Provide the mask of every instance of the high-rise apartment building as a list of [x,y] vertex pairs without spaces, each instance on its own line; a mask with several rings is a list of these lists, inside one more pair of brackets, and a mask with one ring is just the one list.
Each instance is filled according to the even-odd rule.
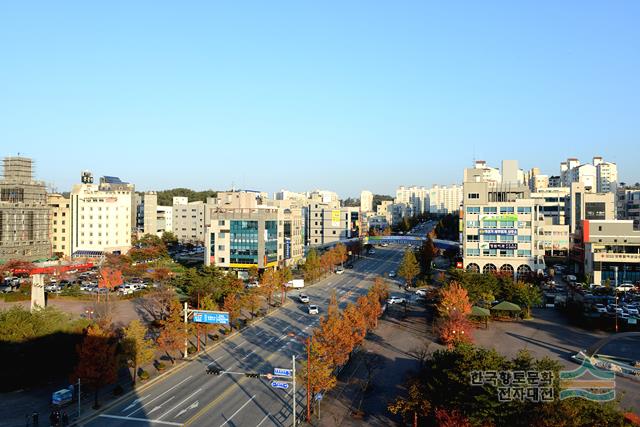
[[365,190],[361,192],[360,199],[360,211],[364,213],[367,212],[373,212],[373,193],[370,191]]
[[396,191],[396,197],[394,201],[395,204],[403,204],[407,205],[409,209],[408,216],[415,216],[423,214],[427,212],[429,207],[429,202],[428,198],[429,196],[428,191],[425,187],[413,186],[409,187],[401,186]]
[[89,172],[83,172],[81,179],[82,183],[74,185],[71,192],[71,221],[72,225],[71,238],[71,256],[76,257],[98,257],[108,253],[127,253],[131,246],[132,216],[136,213],[132,210],[134,186],[115,177],[105,176],[100,179],[100,184],[93,184],[93,175]]
[[431,213],[440,214],[449,214],[459,211],[462,203],[463,191],[463,187],[459,185],[443,186],[433,185],[428,191],[428,201],[429,207],[428,211]]
[[51,244],[49,238],[49,208],[47,204],[46,188],[44,183],[33,179],[33,159],[22,157],[5,157],[3,163],[3,175],[0,181],[0,262],[7,261],[11,259],[26,260],[35,260],[51,257]]
[[158,231],[157,198],[157,192],[146,192],[141,194],[133,193],[136,201],[136,229],[139,235],[149,234],[156,235]]
[[161,238],[164,232],[173,232],[173,206],[162,206],[158,205],[156,211],[156,234]]
[[47,194],[47,201],[49,208],[50,225],[49,228],[52,253],[63,257],[71,257],[71,230],[72,226],[71,217],[70,199],[60,194]]
[[595,156],[592,164],[581,164],[577,158],[570,158],[560,164],[560,182],[561,186],[569,187],[572,182],[579,182],[585,185],[585,187],[599,193],[616,192],[618,177],[617,168],[617,164],[604,161],[602,157]]

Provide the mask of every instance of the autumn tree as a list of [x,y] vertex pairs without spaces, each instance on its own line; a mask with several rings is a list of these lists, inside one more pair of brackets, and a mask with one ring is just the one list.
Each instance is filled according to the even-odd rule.
[[247,272],[248,274],[249,281],[254,281],[258,279],[259,273],[257,266],[253,265],[250,267],[249,267]]
[[161,322],[166,320],[171,310],[171,306],[176,297],[175,291],[168,286],[162,285],[152,289],[143,297],[138,300],[140,308],[145,312],[150,320],[156,322]]
[[303,267],[304,271],[305,280],[309,281],[313,281],[319,277],[320,273],[321,266],[319,257],[316,249],[312,248],[307,254],[305,263]]
[[463,315],[468,315],[471,311],[472,307],[468,295],[467,290],[462,287],[458,282],[452,281],[449,285],[441,289],[440,293],[441,301],[437,307],[440,316],[448,316],[455,312],[460,313]]
[[375,294],[370,293],[366,296],[360,296],[357,301],[357,307],[358,311],[362,314],[367,330],[371,330],[377,327],[379,317],[381,313],[381,307],[378,298]]
[[[107,299],[110,292],[114,291],[114,288],[123,284],[123,279],[121,270],[115,268],[105,267],[100,270],[100,276],[98,280],[98,287],[108,289],[107,295]],[[98,299],[100,294],[98,292]]]
[[468,419],[459,411],[455,410],[448,410],[439,408],[435,410],[435,419],[438,427],[472,427],[472,425]]
[[292,278],[292,273],[289,267],[284,267],[278,271],[278,278],[280,283],[281,289],[281,305],[283,305],[285,301],[286,295],[288,289],[287,284]]
[[473,328],[467,316],[457,311],[452,311],[449,315],[438,319],[437,326],[438,335],[442,343],[446,345],[450,348],[461,343],[471,343],[473,340],[472,332]]
[[173,232],[169,231],[164,231],[161,238],[166,247],[174,245],[178,243],[178,239],[176,235]]
[[261,302],[259,290],[256,288],[250,288],[242,297],[242,306],[247,308],[250,312],[253,318],[255,317],[257,310],[260,306]]
[[420,263],[422,266],[423,271],[427,272],[431,270],[433,262],[437,255],[437,250],[434,244],[432,237],[432,233],[428,234],[426,239],[421,246],[419,252]]
[[155,353],[155,345],[152,339],[146,339],[147,329],[139,320],[135,319],[123,330],[122,349],[122,354],[128,365],[133,368],[133,382],[135,385],[138,369],[139,367],[153,360]]
[[[199,309],[211,311],[218,311],[218,304],[214,301],[210,295],[206,295],[199,300]],[[198,335],[204,330],[204,335],[205,341],[204,339],[205,346],[207,343],[207,339],[210,328],[215,326],[207,323],[203,323],[201,324],[197,324],[196,329],[197,327]]]
[[327,315],[323,316],[318,327],[314,333],[318,347],[323,354],[326,360],[335,367],[340,366],[346,363],[353,348],[353,344],[348,330],[347,325],[338,309],[338,305],[335,292],[333,289],[327,311]]
[[375,277],[373,286],[369,289],[368,293],[376,296],[378,300],[381,304],[389,298],[389,287],[387,282],[384,278],[380,277]]
[[406,250],[398,270],[398,275],[403,278],[404,278],[408,287],[412,286],[413,279],[420,273],[420,269],[415,256],[414,252],[410,250]]
[[241,301],[235,293],[229,293],[224,299],[223,306],[223,310],[229,312],[229,323],[230,329],[232,329],[240,315],[241,311]]
[[97,324],[93,324],[86,329],[82,342],[76,346],[78,359],[78,363],[72,375],[72,382],[76,382],[79,377],[83,386],[87,387],[94,392],[94,408],[98,409],[99,405],[98,395],[101,388],[107,385],[112,384],[117,381],[117,371],[116,342],[112,332],[101,328]]
[[364,313],[360,310],[361,306],[359,305],[349,304],[343,312],[342,319],[345,324],[344,327],[345,331],[348,335],[348,340],[352,350],[363,342],[367,332],[367,328],[368,324],[367,319],[365,319]]
[[272,303],[273,293],[278,289],[279,285],[278,280],[279,280],[277,272],[272,269],[267,269],[262,273],[261,284],[261,288],[267,298],[270,307]]
[[410,382],[408,389],[408,395],[405,397],[398,397],[393,402],[388,405],[388,410],[394,414],[400,414],[406,422],[411,422],[414,427],[417,427],[419,419],[428,415],[431,407],[429,400],[427,399],[424,387],[420,382],[415,380]]
[[188,335],[187,327],[184,322],[183,314],[183,310],[180,304],[177,300],[173,300],[170,304],[168,315],[165,320],[160,321],[161,330],[157,339],[157,343],[160,349],[164,351],[170,359],[172,364],[175,364],[175,360],[171,354],[172,351],[179,351],[184,349]]
[[314,395],[320,392],[329,390],[335,387],[337,380],[333,373],[334,371],[334,366],[330,364],[325,355],[318,346],[313,337],[310,337],[310,344],[309,359],[303,362],[301,369],[297,370],[298,374],[298,379],[301,384],[310,384],[310,393]]

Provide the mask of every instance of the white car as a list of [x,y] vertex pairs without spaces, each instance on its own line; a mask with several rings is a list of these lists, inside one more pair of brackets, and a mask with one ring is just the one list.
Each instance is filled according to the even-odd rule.
[[423,289],[419,289],[415,291],[415,294],[419,296],[426,297],[427,293],[427,291]]
[[628,306],[624,308],[629,315],[638,316],[640,313],[637,307],[632,306]]
[[259,288],[260,286],[259,282],[257,281],[253,281],[249,283],[246,286],[247,289],[254,288]]
[[390,279],[391,278],[397,277],[396,276],[396,272],[392,270],[391,270],[388,275]]
[[606,313],[607,311],[606,307],[602,304],[596,304],[594,307],[596,311],[596,312],[601,313]]
[[381,246],[383,247],[387,247],[388,245],[388,243],[382,243]]
[[305,303],[306,304],[310,302],[309,298],[308,296],[304,294],[300,294],[298,297],[298,299],[301,303]]
[[395,296],[391,296],[387,301],[387,302],[389,305],[396,304],[401,304],[406,303],[406,299],[401,297]]
[[337,267],[336,272],[336,274],[343,274],[344,272],[344,268],[340,266],[341,267]]
[[625,292],[633,290],[636,287],[632,284],[625,283],[627,284],[622,284],[618,286],[616,286],[615,290],[619,292]]
[[311,314],[319,314],[319,309],[317,305],[309,305],[308,309],[308,313]]

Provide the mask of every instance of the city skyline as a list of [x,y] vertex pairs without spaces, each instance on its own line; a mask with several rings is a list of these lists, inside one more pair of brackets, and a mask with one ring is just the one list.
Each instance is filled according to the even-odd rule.
[[280,8],[258,2],[241,7],[193,2],[192,7],[110,3],[107,7],[77,3],[29,5],[16,3],[4,5],[0,20],[0,37],[7,42],[0,77],[6,83],[0,102],[0,136],[4,155],[24,154],[37,160],[39,178],[68,190],[84,168],[99,174],[118,175],[144,190],[183,187],[198,189],[256,188],[271,192],[286,188],[296,191],[327,187],[348,198],[364,189],[389,194],[399,185],[424,185],[461,183],[461,170],[479,158],[497,167],[501,159],[518,159],[523,168],[537,166],[550,175],[556,173],[558,161],[574,156],[586,161],[598,154],[619,165],[621,181],[635,182],[634,165],[638,163],[639,70],[640,29],[636,24],[640,6],[631,0],[609,8],[597,2],[537,2],[514,4],[431,5],[409,1],[401,5],[327,2],[311,5],[283,2]]

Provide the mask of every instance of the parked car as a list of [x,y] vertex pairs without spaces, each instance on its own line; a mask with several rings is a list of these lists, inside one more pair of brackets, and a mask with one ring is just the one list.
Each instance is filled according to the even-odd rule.
[[389,271],[388,277],[391,278],[395,278],[396,276],[396,272],[394,270],[390,270],[392,271]]
[[349,269],[353,269],[354,267],[355,266],[351,263],[347,263],[345,266],[345,268]]
[[426,297],[427,293],[428,292],[424,289],[419,289],[415,291],[415,294],[419,296]]
[[308,308],[308,313],[311,314],[319,314],[319,309],[317,305],[309,305]]
[[402,297],[396,296],[391,296],[387,301],[387,302],[389,305],[398,304],[402,304],[406,303],[406,299]]
[[247,289],[254,288],[259,288],[260,286],[259,282],[257,281],[253,281],[249,283],[246,286]]
[[371,255],[375,254],[376,253],[374,249],[372,249],[367,252]]
[[596,312],[601,313],[605,313],[607,312],[607,308],[602,304],[596,304],[594,307]]
[[336,270],[336,274],[343,274],[344,272],[344,268],[342,266],[338,266]]
[[381,246],[383,247],[387,247],[388,245],[388,243],[382,243]]
[[615,287],[615,290],[619,292],[627,292],[632,290],[636,288],[635,287],[633,284],[625,283]]
[[300,294],[298,297],[298,300],[302,303],[308,304],[310,301],[308,296],[304,294]]
[[628,312],[629,315],[638,316],[640,313],[637,307],[633,306],[627,306],[623,308]]

